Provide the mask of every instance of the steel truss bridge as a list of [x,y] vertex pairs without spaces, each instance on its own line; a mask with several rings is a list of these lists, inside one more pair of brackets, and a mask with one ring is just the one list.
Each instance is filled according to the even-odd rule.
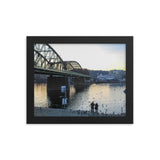
[[35,45],[34,43],[34,73],[39,74],[59,75],[65,76],[80,77],[91,78],[88,71],[84,69],[83,70],[81,66],[78,62],[74,61],[63,61],[61,57],[59,55],[51,46],[52,45],[46,44],[40,44],[36,43]]

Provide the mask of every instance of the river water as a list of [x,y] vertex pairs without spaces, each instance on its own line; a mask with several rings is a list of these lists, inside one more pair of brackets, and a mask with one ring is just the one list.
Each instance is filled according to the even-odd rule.
[[[101,84],[93,84],[83,90],[76,93],[74,86],[71,87],[70,95],[71,93],[70,99],[68,105],[65,109],[79,110],[90,111],[91,109],[89,105],[93,101],[99,105],[98,110],[99,113],[118,114],[127,112],[126,111],[126,93],[125,95],[124,91],[126,88],[125,83],[103,83]],[[34,106],[37,107],[48,107],[52,106],[50,99],[47,94],[47,84],[45,83],[35,83],[34,86]]]

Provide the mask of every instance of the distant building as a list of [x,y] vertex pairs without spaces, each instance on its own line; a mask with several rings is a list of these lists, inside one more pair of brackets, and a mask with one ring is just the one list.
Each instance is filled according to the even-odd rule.
[[120,79],[121,80],[125,78],[126,72],[123,70],[111,70],[110,72],[109,70],[109,75],[113,76],[115,79]]
[[115,79],[114,78],[114,76],[110,75],[105,75],[101,74],[97,76],[97,79],[100,80],[104,81],[109,80]]
[[96,78],[98,82],[99,81],[118,81],[116,80],[121,81],[125,81],[126,73],[125,71],[121,70],[110,70],[112,71],[107,71],[109,72],[104,74],[102,73],[97,74]]

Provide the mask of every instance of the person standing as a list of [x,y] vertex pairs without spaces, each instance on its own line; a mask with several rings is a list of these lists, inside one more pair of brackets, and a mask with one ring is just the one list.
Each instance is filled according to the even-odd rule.
[[96,102],[95,107],[96,113],[98,110],[98,102],[97,104]]
[[91,107],[91,112],[95,111],[94,110],[94,105],[95,105],[93,101],[92,102],[90,105]]

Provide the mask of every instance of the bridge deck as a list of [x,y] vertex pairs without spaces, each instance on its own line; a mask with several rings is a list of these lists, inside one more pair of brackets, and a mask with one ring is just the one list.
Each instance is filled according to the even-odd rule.
[[34,67],[34,73],[39,74],[47,74],[52,75],[50,74],[55,75],[70,76],[75,77],[79,77],[92,78],[91,76],[79,73],[70,71],[60,71],[52,69],[44,69],[36,67]]

